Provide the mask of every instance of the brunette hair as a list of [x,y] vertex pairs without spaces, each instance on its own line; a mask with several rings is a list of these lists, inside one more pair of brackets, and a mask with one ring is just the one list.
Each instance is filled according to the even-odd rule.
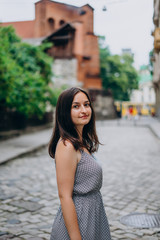
[[[65,140],[69,140],[73,145],[76,151],[83,148],[84,147],[91,153],[97,151],[100,142],[99,141],[96,133],[95,122],[95,115],[89,95],[83,89],[75,87],[66,90],[61,93],[58,99],[56,107],[55,124],[50,142],[49,143],[49,154],[53,159],[55,156],[56,146],[60,137],[61,137],[65,145]],[[90,103],[90,106],[92,111],[91,118],[88,124],[85,125],[83,129],[82,138],[83,138],[83,142],[80,141],[79,136],[71,118],[71,108],[74,97],[78,92],[80,92],[84,93],[87,97]]]

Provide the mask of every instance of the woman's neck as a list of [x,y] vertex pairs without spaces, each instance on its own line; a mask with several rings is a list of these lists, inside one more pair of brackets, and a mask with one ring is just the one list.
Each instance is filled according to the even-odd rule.
[[83,142],[83,138],[82,135],[83,131],[83,127],[79,127],[77,128],[76,129],[78,134],[81,142]]

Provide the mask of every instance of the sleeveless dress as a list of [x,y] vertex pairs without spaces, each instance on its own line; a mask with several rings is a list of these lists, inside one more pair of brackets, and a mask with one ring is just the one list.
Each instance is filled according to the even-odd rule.
[[[77,166],[73,191],[73,199],[76,209],[79,227],[82,238],[82,240],[111,240],[110,231],[107,218],[104,207],[101,194],[100,189],[102,185],[102,169],[95,158],[87,152],[81,150],[81,158]],[[52,229],[51,236],[50,240],[70,240],[67,229],[66,229],[62,212],[61,207],[60,207],[55,218]]]

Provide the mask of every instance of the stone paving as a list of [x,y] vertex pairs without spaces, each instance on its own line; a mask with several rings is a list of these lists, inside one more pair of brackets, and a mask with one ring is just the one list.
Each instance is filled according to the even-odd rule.
[[[100,140],[104,145],[100,146],[99,152],[96,155],[102,164],[104,177],[102,191],[103,199],[111,230],[112,240],[160,240],[160,228],[146,229],[139,229],[127,226],[120,223],[121,217],[134,212],[145,213],[160,213],[160,140],[153,135],[149,128],[141,126],[134,126],[134,124],[120,124],[105,121],[107,122],[98,122],[98,132]],[[59,203],[56,185],[56,179],[54,161],[48,156],[46,148],[24,157],[10,161],[0,166],[0,240],[11,239],[18,240],[19,239],[34,240],[49,240],[53,220],[57,211]]]

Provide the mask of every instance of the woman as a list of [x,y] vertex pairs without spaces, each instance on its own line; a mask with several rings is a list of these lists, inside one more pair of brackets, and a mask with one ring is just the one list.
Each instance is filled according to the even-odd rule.
[[100,190],[102,183],[102,169],[93,156],[92,153],[96,151],[98,148],[99,143],[95,128],[95,115],[88,94],[83,90],[79,88],[71,88],[64,91],[59,97],[56,109],[56,119],[54,131],[49,146],[49,153],[51,157],[55,158],[58,190],[61,205],[56,216],[51,233],[51,240],[111,240],[109,227],[102,200]]

